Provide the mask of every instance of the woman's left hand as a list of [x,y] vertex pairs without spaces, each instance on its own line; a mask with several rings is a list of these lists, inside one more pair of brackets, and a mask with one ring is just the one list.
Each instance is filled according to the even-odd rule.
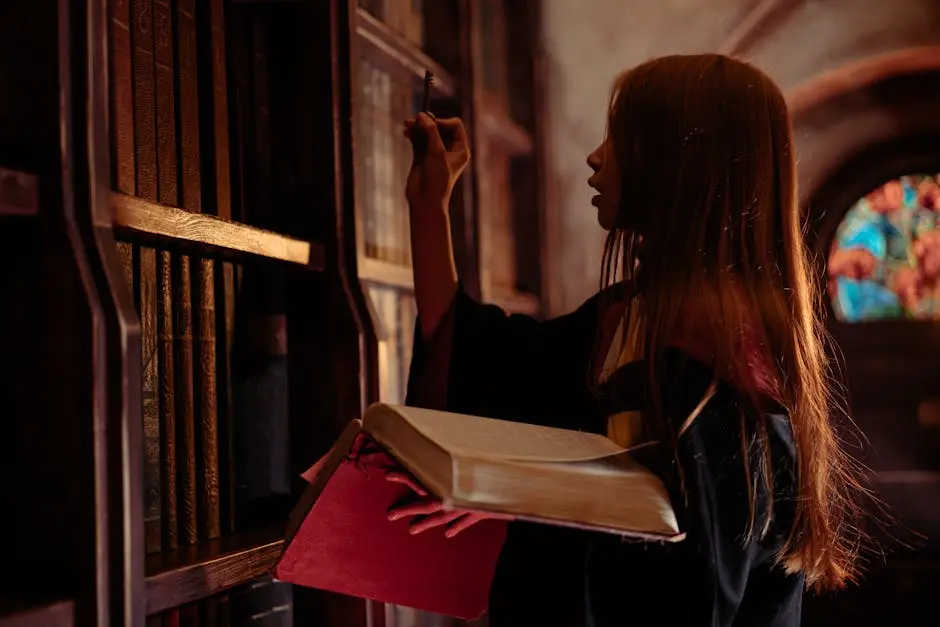
[[513,517],[494,514],[487,514],[457,510],[445,510],[440,499],[429,495],[427,491],[407,473],[392,471],[385,476],[387,481],[407,486],[418,498],[405,504],[392,507],[388,511],[388,520],[395,521],[410,517],[414,517],[409,526],[409,532],[413,535],[438,527],[444,527],[444,536],[451,539],[475,524],[488,519],[509,520]]

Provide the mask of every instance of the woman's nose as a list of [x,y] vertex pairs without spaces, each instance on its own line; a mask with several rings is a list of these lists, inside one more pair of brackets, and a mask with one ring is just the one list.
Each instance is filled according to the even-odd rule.
[[588,155],[587,160],[587,164],[592,170],[596,172],[600,170],[602,163],[598,149]]

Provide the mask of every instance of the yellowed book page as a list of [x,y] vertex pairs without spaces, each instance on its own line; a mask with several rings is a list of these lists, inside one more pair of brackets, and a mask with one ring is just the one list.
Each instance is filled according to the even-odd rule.
[[395,405],[375,404],[366,411],[362,422],[367,431],[371,421],[397,415],[423,436],[455,456],[506,461],[533,462],[575,462],[596,459],[623,453],[624,449],[602,435],[537,426],[526,424]]
[[459,465],[453,505],[460,509],[471,508],[555,520],[586,527],[601,528],[611,532],[641,532],[649,534],[673,536],[679,533],[678,523],[666,488],[658,477],[626,454],[576,463],[514,462],[485,461]]

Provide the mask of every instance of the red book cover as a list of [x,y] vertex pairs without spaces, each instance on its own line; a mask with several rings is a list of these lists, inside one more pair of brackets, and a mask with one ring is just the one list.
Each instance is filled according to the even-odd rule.
[[274,576],[285,582],[466,619],[476,619],[485,612],[498,557],[505,539],[507,522],[500,520],[483,520],[453,538],[446,538],[440,528],[412,536],[408,530],[408,520],[389,522],[386,511],[409,495],[410,489],[402,484],[386,481],[386,473],[402,468],[364,432],[352,427],[340,439],[333,453],[304,475],[312,484],[293,513],[284,551],[274,569]]

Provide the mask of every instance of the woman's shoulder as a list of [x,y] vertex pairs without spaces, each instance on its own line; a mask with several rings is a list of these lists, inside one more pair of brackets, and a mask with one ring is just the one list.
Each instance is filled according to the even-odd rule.
[[775,399],[764,396],[753,398],[734,383],[718,378],[712,368],[695,357],[679,348],[670,348],[665,351],[659,379],[668,389],[660,393],[668,406],[673,420],[680,419],[677,429],[684,427],[691,433],[697,433],[713,443],[717,449],[725,449],[740,454],[742,442],[765,436],[771,448],[772,457],[781,461],[794,460],[796,455],[795,441],[789,413],[785,406]]
[[656,369],[657,389],[652,389],[650,365],[644,361],[636,361],[621,366],[610,379],[605,391],[614,411],[645,409],[654,397],[674,432],[680,449],[687,451],[688,456],[722,470],[733,467],[736,477],[741,475],[745,442],[750,455],[748,466],[758,473],[763,466],[764,449],[768,452],[775,478],[780,478],[780,489],[789,489],[788,484],[795,480],[796,448],[790,417],[785,407],[773,398],[760,398],[757,403],[736,385],[718,378],[710,366],[682,349],[670,347],[664,353]]
[[[673,420],[677,429],[682,429],[682,421],[689,420],[677,441],[680,455],[688,466],[694,467],[702,488],[711,492],[723,510],[721,514],[728,526],[743,531],[741,524],[753,512],[756,517],[754,529],[763,529],[766,514],[771,513],[771,530],[764,543],[774,547],[787,536],[794,516],[797,488],[797,452],[791,420],[787,409],[776,400],[765,398],[756,403],[737,387],[729,382],[715,380],[713,371],[706,365],[678,349],[670,349],[664,368],[673,368],[670,384],[684,388],[685,392],[673,395],[682,401]],[[749,493],[757,498],[751,510]]]

